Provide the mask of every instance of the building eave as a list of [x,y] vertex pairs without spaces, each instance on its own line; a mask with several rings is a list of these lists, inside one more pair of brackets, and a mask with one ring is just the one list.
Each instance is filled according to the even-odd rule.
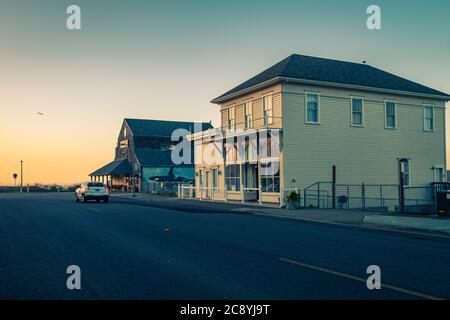
[[260,90],[269,86],[282,82],[289,82],[313,85],[325,86],[330,87],[352,89],[364,91],[378,92],[399,95],[441,100],[446,102],[450,101],[450,95],[436,95],[390,89],[363,86],[330,82],[311,80],[294,78],[282,77],[276,77],[269,80],[253,86],[228,95],[218,97],[212,100],[211,103],[218,104],[226,102],[230,100],[255,91]]
[[253,86],[228,95],[222,96],[220,96],[212,100],[211,103],[217,104],[222,103],[246,94],[246,93],[250,93],[267,87],[278,83],[282,81],[283,77],[276,77],[269,80],[265,81]]
[[282,78],[284,81],[298,83],[315,85],[342,88],[352,89],[364,91],[380,92],[398,95],[411,96],[424,98],[435,99],[445,101],[450,101],[450,96],[446,95],[437,95],[405,91],[373,87],[362,86],[356,85],[344,84],[332,82],[319,81],[303,79],[291,78]]

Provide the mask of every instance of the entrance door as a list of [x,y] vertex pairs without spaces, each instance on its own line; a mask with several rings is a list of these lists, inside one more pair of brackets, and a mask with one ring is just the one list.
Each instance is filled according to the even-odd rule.
[[210,191],[211,185],[210,187],[211,177],[211,171],[206,171],[205,183],[206,191],[206,195],[204,196],[209,197],[210,197]]

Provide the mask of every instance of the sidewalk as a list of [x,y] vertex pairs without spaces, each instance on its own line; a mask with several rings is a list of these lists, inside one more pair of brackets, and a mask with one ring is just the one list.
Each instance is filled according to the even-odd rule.
[[179,199],[174,197],[146,194],[137,194],[136,198],[132,198],[130,194],[113,194],[112,198],[121,199],[128,203],[131,201],[139,204],[162,208],[199,213],[244,213],[314,222],[318,222],[332,224],[356,226],[370,228],[393,230],[398,230],[431,233],[450,236],[450,219],[433,216],[402,215],[389,213],[365,212],[356,210],[322,209],[310,209],[290,210],[282,209],[277,206],[271,205],[243,204],[239,202],[225,202],[190,199]]

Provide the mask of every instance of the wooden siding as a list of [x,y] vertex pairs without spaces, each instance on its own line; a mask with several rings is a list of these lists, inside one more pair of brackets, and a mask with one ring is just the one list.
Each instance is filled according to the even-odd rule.
[[[427,186],[433,179],[433,165],[445,165],[445,110],[443,101],[369,92],[321,87],[316,87],[289,83],[283,85],[283,109],[284,169],[285,187],[305,187],[317,181],[331,181],[332,166],[337,165],[337,183],[360,183],[389,184],[398,182],[397,158],[410,158],[410,172],[411,185]],[[310,91],[320,93],[320,125],[305,124],[305,93]],[[351,96],[363,97],[364,101],[364,127],[351,127]],[[397,130],[385,129],[384,100],[393,100],[397,102]],[[434,108],[435,132],[424,132],[423,127],[423,104],[434,104]]]

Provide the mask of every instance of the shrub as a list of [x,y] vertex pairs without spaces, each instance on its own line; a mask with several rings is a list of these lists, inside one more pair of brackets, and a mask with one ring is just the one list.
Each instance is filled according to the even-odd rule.
[[299,202],[300,200],[300,194],[298,192],[294,191],[290,191],[288,195],[287,195],[285,200],[287,201],[285,202]]

